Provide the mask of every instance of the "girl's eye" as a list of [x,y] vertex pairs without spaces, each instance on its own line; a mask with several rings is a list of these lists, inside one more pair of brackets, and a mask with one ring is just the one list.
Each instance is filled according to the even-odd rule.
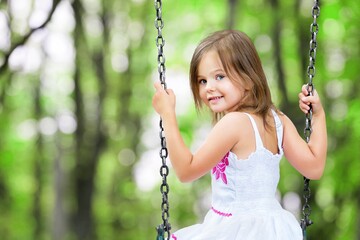
[[200,79],[202,80],[199,80],[199,84],[202,85],[206,84],[208,82],[204,79]]
[[220,75],[216,75],[215,79],[217,80],[221,80],[226,76],[222,75],[218,74]]

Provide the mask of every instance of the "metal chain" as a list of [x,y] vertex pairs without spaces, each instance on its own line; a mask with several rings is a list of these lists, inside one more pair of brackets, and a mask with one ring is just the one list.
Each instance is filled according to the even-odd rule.
[[158,49],[158,65],[159,79],[165,90],[166,89],[165,74],[165,57],[163,52],[163,48],[165,44],[165,41],[162,35],[162,28],[164,27],[164,23],[162,17],[162,1],[160,0],[155,0],[155,6],[156,12],[155,25],[157,32],[156,45]]
[[[162,165],[160,168],[160,174],[162,178],[162,183],[160,187],[160,191],[162,195],[162,201],[161,206],[163,223],[157,227],[157,234],[158,232],[157,240],[170,239],[170,234],[171,226],[169,222],[169,202],[168,200],[169,186],[167,182],[167,177],[169,173],[169,168],[166,163],[166,160],[168,156],[168,151],[166,145],[166,140],[164,134],[164,130],[161,118],[159,123],[160,129],[160,134],[161,148],[159,154],[162,161]],[[163,50],[164,44],[165,46],[165,41],[162,35],[162,29],[164,25],[162,18],[162,0],[155,0],[155,8],[156,12],[155,25],[157,32],[156,44],[158,51],[158,57],[157,59],[158,63],[158,67],[159,79],[164,89],[166,89],[165,74],[165,58]]]
[[[314,5],[312,9],[312,13],[313,21],[310,26],[311,38],[310,42],[309,61],[309,65],[307,69],[307,73],[309,80],[308,79],[307,90],[312,97],[314,88],[313,79],[315,76],[315,66],[317,43],[317,36],[319,29],[317,22],[317,18],[319,17],[320,13],[320,9],[318,0],[314,0]],[[304,188],[303,197],[305,201],[302,208],[303,218],[301,221],[301,225],[303,232],[304,240],[307,238],[306,233],[306,228],[312,224],[313,224],[312,220],[310,219],[311,209],[309,202],[311,196],[311,192],[309,184],[310,180],[304,177]],[[312,131],[311,124],[313,111],[310,104],[310,109],[306,115],[305,125],[304,132],[304,136],[307,143],[309,142]]]

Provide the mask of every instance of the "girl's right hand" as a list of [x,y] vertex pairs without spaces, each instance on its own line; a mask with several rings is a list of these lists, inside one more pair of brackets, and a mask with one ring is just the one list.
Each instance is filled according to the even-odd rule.
[[323,108],[318,94],[316,90],[317,89],[313,89],[313,96],[309,96],[308,97],[309,93],[307,89],[307,84],[306,84],[302,86],[302,89],[298,96],[299,96],[299,106],[302,112],[303,111],[306,115],[310,109],[310,103],[313,111],[313,115],[315,115],[320,112],[323,111]]
[[154,86],[156,90],[155,94],[154,94],[152,103],[154,108],[158,114],[159,114],[162,118],[164,114],[169,113],[174,113],[175,111],[176,98],[174,92],[170,89],[164,90],[160,82],[156,82],[155,81]]

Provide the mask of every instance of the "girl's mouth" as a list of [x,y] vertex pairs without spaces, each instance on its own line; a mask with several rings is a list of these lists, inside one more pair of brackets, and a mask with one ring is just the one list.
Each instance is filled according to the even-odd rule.
[[223,99],[223,96],[215,96],[213,97],[209,97],[208,100],[210,103],[214,103],[218,102],[222,97]]

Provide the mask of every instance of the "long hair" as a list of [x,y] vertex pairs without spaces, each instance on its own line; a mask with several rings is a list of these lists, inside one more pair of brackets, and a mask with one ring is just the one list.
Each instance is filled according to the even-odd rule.
[[[203,56],[210,51],[215,50],[218,55],[226,73],[235,86],[244,89],[244,96],[236,111],[245,111],[263,116],[265,128],[267,124],[266,116],[271,108],[275,108],[272,103],[271,96],[266,77],[259,57],[254,45],[250,39],[245,33],[235,30],[222,30],[214,33],[205,38],[196,48],[191,61],[190,68],[190,85],[197,110],[201,109],[203,105],[199,93],[199,85],[197,80],[198,74],[198,67]],[[214,123],[220,120],[224,113],[213,113],[213,119]]]

